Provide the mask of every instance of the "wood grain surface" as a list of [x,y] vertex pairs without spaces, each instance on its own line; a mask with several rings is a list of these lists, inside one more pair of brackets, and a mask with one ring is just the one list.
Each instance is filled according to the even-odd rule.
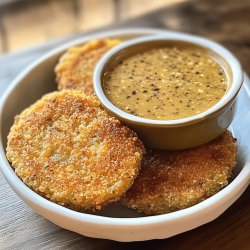
[[[11,189],[0,174],[0,249],[33,249],[147,249],[235,249],[239,250],[250,249],[250,188],[248,188],[238,201],[233,204],[222,216],[212,222],[193,230],[165,240],[156,240],[143,242],[127,243],[122,243],[105,240],[88,238],[62,229],[51,223],[34,212],[21,201]],[[202,35],[206,37],[211,38],[221,43],[233,51],[241,61],[245,71],[250,75],[250,27],[249,22],[250,4],[249,0],[236,1],[232,0],[212,0],[208,1],[201,0],[182,3],[168,7],[142,17],[126,22],[122,22],[111,27],[147,26],[171,29]],[[1,81],[0,88],[0,94],[5,89],[13,78],[30,63],[50,49],[64,41],[58,41],[52,43],[19,53],[6,56],[0,58],[0,77]]]

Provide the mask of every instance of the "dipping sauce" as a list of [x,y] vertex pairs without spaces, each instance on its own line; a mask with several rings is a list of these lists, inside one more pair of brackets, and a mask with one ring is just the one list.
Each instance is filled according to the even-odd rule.
[[172,45],[150,49],[133,55],[114,65],[104,74],[103,81],[103,88],[106,96],[113,104],[122,110],[133,115],[150,119],[163,120],[173,120],[193,116],[205,111],[216,104],[220,100],[227,90],[228,85],[226,75],[221,65],[215,61],[210,53],[205,49],[198,47],[180,44],[180,46]]

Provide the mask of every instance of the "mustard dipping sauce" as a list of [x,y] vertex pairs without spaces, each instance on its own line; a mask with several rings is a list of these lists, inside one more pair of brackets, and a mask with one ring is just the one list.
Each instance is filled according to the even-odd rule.
[[174,46],[173,44],[168,46],[154,48],[134,54],[117,63],[104,73],[103,80],[103,89],[106,96],[115,106],[128,113],[140,117],[157,120],[172,120],[184,118],[196,115],[207,110],[216,104],[226,92],[228,87],[228,81],[224,70],[221,65],[214,60],[209,51],[199,47],[195,47],[187,45]]

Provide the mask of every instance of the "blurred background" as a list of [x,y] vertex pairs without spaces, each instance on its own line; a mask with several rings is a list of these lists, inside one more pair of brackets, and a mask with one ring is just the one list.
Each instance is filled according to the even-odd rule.
[[78,33],[88,31],[131,19],[139,16],[186,0],[0,0],[0,53],[12,52],[20,50],[28,47],[37,45],[48,41],[66,36],[70,36]]
[[130,27],[156,27],[160,28],[180,31],[203,36],[214,40],[222,44],[234,52],[240,59],[244,67],[249,65],[250,51],[250,27],[249,22],[250,4],[250,0],[138,0],[0,0],[0,55],[14,52],[33,47],[45,43],[55,42],[65,37],[69,38],[98,29],[100,30],[113,28]]

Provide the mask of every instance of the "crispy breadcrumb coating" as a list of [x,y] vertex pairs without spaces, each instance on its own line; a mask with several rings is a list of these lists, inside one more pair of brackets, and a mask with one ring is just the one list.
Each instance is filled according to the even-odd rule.
[[142,168],[137,179],[122,199],[122,203],[129,207],[137,210],[146,214],[162,214],[186,208],[196,204],[208,198],[216,193],[228,184],[229,179],[236,164],[236,142],[229,130],[218,138],[211,142],[202,146],[192,149],[181,151],[158,151],[148,150],[142,161]]
[[44,197],[58,204],[77,210],[99,210],[109,203],[116,201],[125,193],[132,184],[139,171],[144,148],[136,134],[118,120],[105,112],[94,96],[86,96],[80,91],[70,91],[54,92],[46,95],[17,116],[8,136],[7,157],[15,171],[25,184]]
[[81,46],[71,48],[61,57],[59,62],[55,68],[56,80],[58,84],[58,90],[70,89],[74,89],[81,90],[86,94],[90,94],[94,93],[93,82],[93,74],[95,67],[97,63],[104,54],[109,50],[115,46],[121,43],[121,40],[115,39],[102,39],[98,40],[93,40]]

